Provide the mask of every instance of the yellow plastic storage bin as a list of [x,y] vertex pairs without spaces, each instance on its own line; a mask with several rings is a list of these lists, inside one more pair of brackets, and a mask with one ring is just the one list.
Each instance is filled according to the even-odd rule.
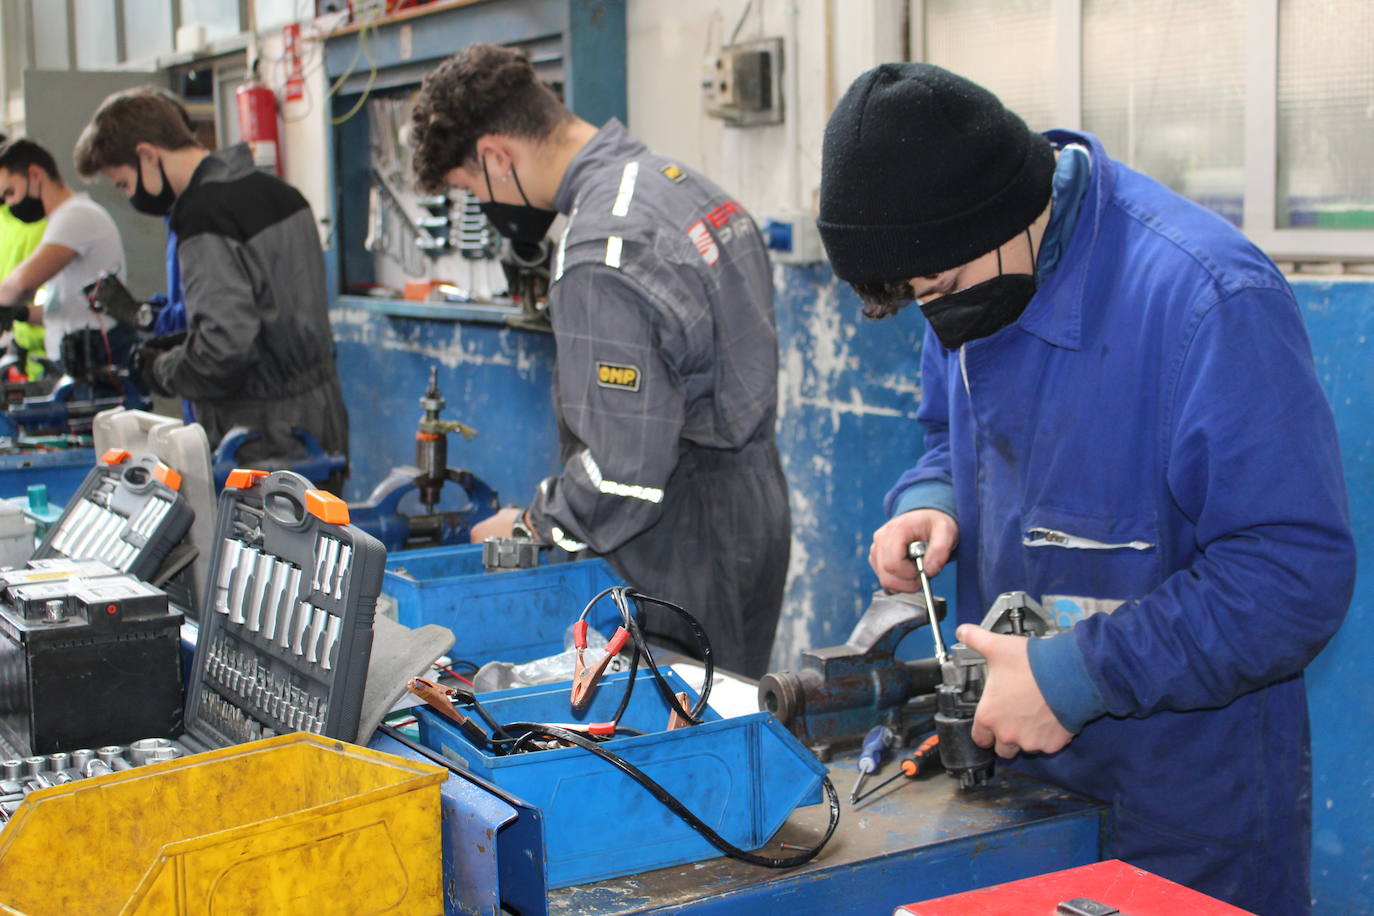
[[308,733],[294,733],[37,791],[28,796],[0,838],[0,913],[131,916],[269,916],[362,916],[366,914],[441,915],[440,785],[448,774],[442,769]]

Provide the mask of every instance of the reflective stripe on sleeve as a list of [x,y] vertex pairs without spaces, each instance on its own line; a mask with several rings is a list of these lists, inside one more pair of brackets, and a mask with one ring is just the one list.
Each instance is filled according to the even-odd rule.
[[624,168],[618,192],[611,211],[612,215],[618,217],[626,217],[633,197],[640,164],[636,161],[627,162]]
[[640,485],[620,483],[615,481],[605,480],[599,467],[589,451],[584,450],[581,454],[581,461],[590,481],[602,494],[638,499],[656,504],[662,502],[664,494],[662,489]]
[[587,545],[581,542],[569,538],[566,534],[560,527],[554,526],[551,531],[551,536],[556,545],[572,554],[580,551],[586,549]]
[[575,203],[562,232],[555,258],[553,282],[560,280],[564,271],[567,241],[572,224],[577,215],[578,205]]

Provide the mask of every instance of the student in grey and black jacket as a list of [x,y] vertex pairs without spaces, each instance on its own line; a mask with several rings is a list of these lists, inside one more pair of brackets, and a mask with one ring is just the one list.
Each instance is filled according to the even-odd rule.
[[241,463],[268,467],[301,452],[290,427],[307,429],[327,451],[348,454],[348,424],[334,360],[322,252],[310,206],[297,190],[275,176],[256,168],[244,143],[213,153],[200,146],[188,131],[182,114],[155,88],[118,92],[105,100],[79,138],[75,153],[78,171],[87,178],[100,173],[128,196],[135,209],[150,215],[168,215],[175,235],[189,326],[185,341],[167,349],[145,348],[144,377],[156,391],[189,399],[213,446],[234,426],[247,426],[263,435],[240,450]]

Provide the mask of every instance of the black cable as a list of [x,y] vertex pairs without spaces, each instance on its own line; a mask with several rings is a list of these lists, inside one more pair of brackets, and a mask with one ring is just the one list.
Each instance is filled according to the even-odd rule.
[[[706,709],[714,678],[714,661],[709,639],[697,619],[679,605],[641,593],[627,586],[610,586],[597,593],[584,608],[578,620],[585,620],[591,609],[602,597],[610,595],[621,616],[624,628],[631,634],[637,654],[643,654],[646,666],[666,704],[688,723],[700,724],[702,714]],[[626,597],[634,601],[637,610],[642,614],[646,602],[674,611],[686,621],[701,650],[704,673],[703,685],[697,702],[689,712],[677,699],[675,692],[661,673],[634,614],[630,611]],[[627,692],[632,693],[637,676],[638,658],[632,666]],[[615,721],[628,705],[628,699],[623,698],[621,708]]]
[[840,804],[838,795],[827,775],[822,777],[822,784],[827,794],[830,806],[829,824],[824,835],[815,846],[795,856],[783,858],[757,855],[737,847],[721,836],[692,812],[675,796],[635,766],[600,744],[572,731],[553,725],[521,722],[506,725],[511,729],[528,729],[531,734],[542,734],[580,747],[607,761],[638,783],[666,807],[725,855],[747,863],[770,868],[789,868],[801,865],[813,859],[828,842],[837,826],[840,815]]
[[638,644],[634,642],[629,670],[629,676],[624,693],[611,721],[618,724],[627,709],[631,699],[637,678],[637,671],[640,659],[640,652]]
[[686,621],[702,650],[702,660],[704,671],[704,681],[698,701],[690,712],[682,707],[671,687],[660,672],[641,630],[633,615],[627,615],[628,623],[627,627],[645,656],[648,668],[655,681],[666,704],[689,722],[699,725],[713,684],[714,665],[712,652],[709,640],[697,619],[679,605],[626,588],[625,594],[635,601],[637,607],[642,611],[644,601],[675,611]]
[[[641,737],[648,733],[629,727],[617,725],[613,734],[604,736],[598,735],[588,735],[589,740],[597,742],[605,742],[617,737]],[[527,742],[537,736],[538,731],[526,731],[517,738],[513,739],[502,739],[506,742],[513,744],[507,753],[513,755],[527,751]],[[524,723],[517,723],[522,727]]]
[[474,693],[465,689],[456,687],[452,689],[455,700],[460,701],[465,705],[472,707],[480,718],[485,722],[489,729],[492,743],[499,741],[509,742],[515,740],[478,700]]

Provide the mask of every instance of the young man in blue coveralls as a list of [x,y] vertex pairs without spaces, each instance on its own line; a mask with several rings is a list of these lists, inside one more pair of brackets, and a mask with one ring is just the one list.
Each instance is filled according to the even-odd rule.
[[[917,301],[928,321],[922,359],[924,454],[886,498],[891,519],[875,533],[869,559],[883,586],[905,592],[920,587],[905,546],[927,540],[930,571],[958,560],[958,638],[988,658],[989,678],[975,718],[974,739],[1029,773],[1114,804],[1116,857],[1257,913],[1290,916],[1310,911],[1310,760],[1303,669],[1338,628],[1353,590],[1354,551],[1334,423],[1318,383],[1300,309],[1276,267],[1228,223],[1109,157],[1094,135],[1062,131],[1036,134],[986,90],[937,66],[882,64],[856,79],[829,120],[824,145],[819,227],[836,274],[854,286],[875,318]],[[999,593],[1024,589],[1053,612],[1067,631],[1047,640],[994,635],[974,626]]]

